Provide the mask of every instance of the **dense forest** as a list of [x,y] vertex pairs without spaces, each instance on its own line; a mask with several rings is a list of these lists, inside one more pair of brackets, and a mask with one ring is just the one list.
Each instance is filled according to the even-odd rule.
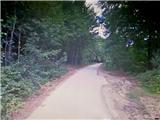
[[[148,91],[154,93],[160,93],[160,18],[157,14],[160,8],[159,2],[115,2],[111,1],[107,2],[101,1],[96,4],[103,10],[101,16],[96,16],[91,5],[86,6],[84,0],[83,2],[63,1],[37,2],[25,1],[3,1],[1,4],[1,78],[1,98],[2,104],[1,103],[2,119],[6,120],[10,118],[11,113],[16,110],[22,105],[24,100],[31,95],[44,84],[64,74],[67,70],[66,65],[70,64],[71,65],[90,64],[96,62],[102,62],[106,70],[121,70],[137,77],[143,87]],[[104,34],[105,38],[98,36],[100,31],[93,31],[94,27],[105,26],[105,31],[101,34]]]
[[160,17],[155,13],[160,10],[159,6],[160,6],[159,2],[108,2],[107,7],[108,5],[108,11],[109,11],[106,16],[106,22],[109,28],[110,34],[105,43],[105,55],[107,58],[103,60],[105,64],[107,69],[117,69],[122,70],[130,74],[134,74],[140,81],[143,87],[148,91],[158,93],[160,92],[160,39]]

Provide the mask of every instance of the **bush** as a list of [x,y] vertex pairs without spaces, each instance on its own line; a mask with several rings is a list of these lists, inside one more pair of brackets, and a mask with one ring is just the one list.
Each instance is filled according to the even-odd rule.
[[59,65],[56,65],[54,62],[48,61],[47,64],[44,64],[47,60],[43,59],[38,60],[30,59],[32,57],[24,56],[23,57],[22,61],[19,62],[21,63],[15,63],[9,66],[3,67],[2,66],[1,73],[1,99],[2,103],[1,106],[2,115],[2,119],[6,120],[10,119],[10,114],[14,111],[21,107],[25,98],[33,94],[36,90],[40,89],[40,86],[45,83],[58,77],[66,72],[66,70],[63,64]]
[[1,119],[4,120],[9,120],[10,118],[11,113],[19,108],[23,105],[23,100],[21,98],[17,97],[13,94],[9,94],[11,93],[4,95],[3,96],[1,99]]
[[15,69],[11,67],[7,67],[3,68],[2,66],[1,73],[1,96],[2,96],[1,100],[2,104],[1,103],[2,118],[10,119],[9,118],[9,116],[12,111],[14,111],[19,108],[22,104],[23,98],[27,97],[28,96],[32,93],[32,89],[30,87],[31,85],[22,77],[20,73],[15,70]]
[[160,93],[160,69],[154,69],[156,70],[148,71],[147,71],[144,73],[139,74],[137,77],[140,81],[142,86],[143,87],[148,91],[154,93]]
[[[37,64],[33,65],[30,65],[30,69],[26,69],[26,65],[22,65],[19,63],[20,64],[15,64],[11,66],[6,67],[2,67],[1,74],[1,96],[2,96],[1,100],[2,104],[1,105],[2,117],[5,119],[9,119],[10,113],[16,110],[22,106],[24,99],[33,94],[36,90],[40,89],[40,86],[45,83],[58,77],[66,72],[66,68],[61,66],[57,67],[55,65],[49,64],[50,65],[45,64],[41,65]],[[44,68],[47,69],[48,66],[48,70],[46,70],[44,72]],[[38,67],[39,69],[36,68]]]
[[154,68],[156,68],[160,69],[160,50],[158,50],[158,51],[154,53],[152,58],[151,61],[152,64]]
[[23,78],[20,72],[16,71],[15,69],[11,67],[6,67],[8,68],[2,68],[2,75],[1,79],[2,89],[3,87],[2,92],[2,94],[6,94],[10,93],[14,94],[16,93],[18,97],[20,97],[18,96],[24,97],[28,95],[30,95],[32,90],[26,86],[30,86],[28,81]]

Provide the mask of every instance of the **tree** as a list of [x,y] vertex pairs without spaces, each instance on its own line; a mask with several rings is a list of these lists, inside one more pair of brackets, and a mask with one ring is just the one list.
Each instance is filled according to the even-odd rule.
[[[159,9],[158,7],[158,3],[156,2],[107,2],[108,6],[108,13],[106,16],[106,23],[108,24],[109,30],[111,33],[110,37],[107,39],[110,41],[106,41],[106,44],[114,40],[115,44],[120,42],[125,46],[129,46],[127,50],[124,46],[124,52],[128,53],[131,58],[132,62],[136,66],[147,66],[150,70],[152,67],[151,60],[153,56],[153,53],[159,49],[160,48],[158,38],[160,29],[159,24],[160,26],[159,17],[158,18],[157,15],[151,13],[155,13]],[[120,60],[125,59],[127,59],[126,55],[125,57]],[[119,53],[118,50],[114,52],[116,56],[115,52]],[[138,63],[142,63],[141,65]],[[128,42],[131,41],[133,42]],[[121,44],[116,44],[119,45]]]

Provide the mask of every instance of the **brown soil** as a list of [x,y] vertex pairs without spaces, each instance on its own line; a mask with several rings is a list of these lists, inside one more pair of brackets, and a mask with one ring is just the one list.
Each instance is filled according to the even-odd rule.
[[108,93],[112,93],[112,96],[111,94],[110,99],[112,99],[115,108],[119,111],[123,111],[127,116],[127,118],[122,120],[160,120],[160,95],[152,95],[143,90],[140,86],[138,82],[135,78],[128,76],[122,72],[113,71],[111,72],[102,70],[102,74],[105,76],[106,80],[109,84],[103,87],[104,96],[109,97],[108,94]]

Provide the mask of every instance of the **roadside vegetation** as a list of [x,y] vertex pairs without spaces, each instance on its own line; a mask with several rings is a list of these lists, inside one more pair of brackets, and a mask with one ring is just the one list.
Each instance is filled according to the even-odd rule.
[[[88,30],[91,20],[91,16],[87,12],[87,8],[85,8],[84,2],[22,2],[15,1],[9,2],[4,1],[2,4],[2,14],[1,23],[2,27],[1,36],[1,98],[1,107],[2,119],[6,120],[10,119],[11,113],[21,107],[23,104],[24,99],[32,95],[35,91],[40,89],[42,85],[46,83],[51,80],[53,80],[62,75],[67,71],[66,64],[77,65],[83,62],[88,63],[90,62],[90,52],[95,52],[91,50],[86,49],[93,40]],[[84,50],[86,54],[82,54]]]
[[[1,99],[1,111],[3,120],[9,120],[12,112],[15,111],[22,106],[25,99],[33,94],[44,84],[51,80],[53,80],[67,72],[66,64],[76,65],[83,64],[90,64],[96,62],[103,62],[106,69],[109,70],[122,70],[137,77],[143,87],[148,91],[154,93],[160,93],[160,20],[156,14],[151,14],[159,11],[159,3],[155,2],[100,2],[99,5],[102,9],[107,8],[103,15],[105,21],[96,24],[95,15],[92,10],[88,10],[88,9],[83,2],[62,1],[50,2],[12,1],[8,2],[4,0],[1,4],[1,9],[2,13],[1,18]],[[109,34],[107,38],[103,39],[97,36],[98,33],[89,33],[93,28],[101,24],[105,24],[107,31],[105,35]]]
[[149,92],[156,93],[160,93],[160,40],[159,42],[160,36],[160,18],[155,14],[159,9],[159,3],[155,2],[107,2],[109,3],[105,5],[108,6],[108,11],[109,11],[106,16],[106,20],[105,21],[107,25],[110,32],[110,35],[105,42],[105,52],[106,58],[104,59],[104,63],[106,67],[106,69],[113,70],[122,70],[129,74],[136,76],[136,77],[140,82],[143,88]]

